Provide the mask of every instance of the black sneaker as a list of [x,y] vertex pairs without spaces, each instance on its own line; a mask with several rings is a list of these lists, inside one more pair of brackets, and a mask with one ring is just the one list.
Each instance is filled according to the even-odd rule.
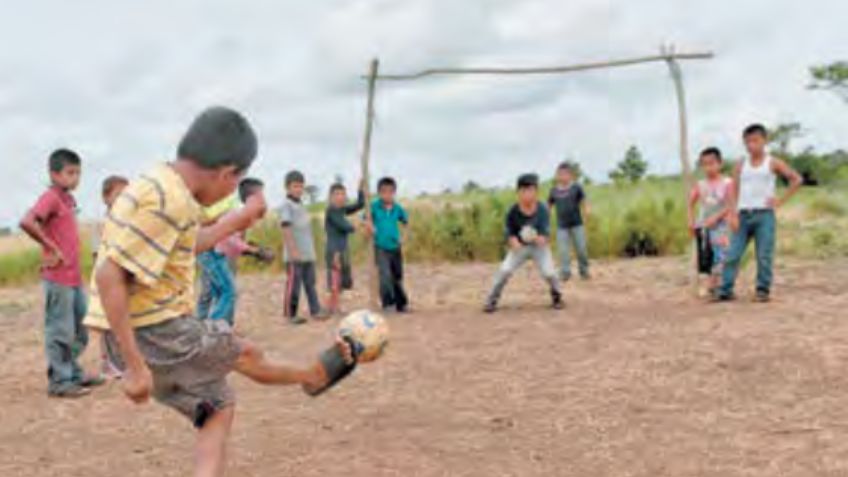
[[735,294],[727,294],[716,292],[711,297],[710,301],[714,303],[729,302],[734,301],[736,298]]
[[552,308],[556,310],[561,310],[565,308],[565,303],[561,295],[557,295],[553,297],[552,304]]
[[301,325],[307,323],[308,321],[307,319],[301,316],[296,315],[288,318],[291,325]]
[[73,399],[83,397],[91,394],[91,389],[78,385],[72,385],[56,390],[48,390],[48,397],[55,398],[62,398]]
[[494,302],[489,302],[485,304],[483,309],[484,313],[492,314],[493,313],[497,311],[497,304]]
[[770,295],[769,291],[765,290],[757,290],[755,297],[755,301],[759,303],[766,303],[770,301]]

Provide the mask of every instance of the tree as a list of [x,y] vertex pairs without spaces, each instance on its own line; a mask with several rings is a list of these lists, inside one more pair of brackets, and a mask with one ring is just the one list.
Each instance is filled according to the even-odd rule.
[[848,103],[848,61],[840,61],[829,64],[810,67],[810,72],[813,81],[809,86],[810,89],[819,89],[833,91]]
[[482,188],[479,184],[472,180],[468,180],[462,187],[462,192],[466,194],[475,192],[477,191],[482,190]]
[[782,123],[773,128],[768,131],[768,141],[772,148],[773,153],[781,157],[788,157],[790,154],[790,144],[793,139],[799,138],[804,135],[804,131],[800,123],[795,122],[789,123]]
[[617,183],[624,181],[635,183],[642,179],[647,171],[648,167],[648,163],[643,158],[641,153],[637,147],[634,145],[628,148],[622,161],[618,163],[615,169],[609,173],[610,179]]
[[318,186],[313,184],[309,184],[304,187],[304,191],[308,197],[310,204],[314,204],[318,202],[319,190]]

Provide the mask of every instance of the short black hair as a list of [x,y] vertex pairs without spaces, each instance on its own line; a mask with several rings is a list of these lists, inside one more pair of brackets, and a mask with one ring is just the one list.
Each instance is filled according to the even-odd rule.
[[527,173],[519,176],[516,182],[516,189],[533,188],[538,188],[539,182],[539,176],[534,173]]
[[298,170],[291,170],[286,174],[285,179],[285,186],[287,187],[295,183],[301,183],[301,184],[305,183],[305,177],[303,173]]
[[49,157],[48,162],[50,172],[60,172],[67,166],[71,165],[78,166],[81,164],[81,160],[78,154],[70,149],[61,148],[52,152]]
[[248,169],[257,155],[258,147],[258,141],[255,133],[247,119],[238,112],[232,109],[220,106],[215,106],[207,109],[197,116],[181,140],[177,150],[178,158],[189,160],[206,169],[215,169],[227,166],[235,166],[237,171],[241,172]]
[[759,123],[755,123],[746,127],[743,132],[743,137],[747,137],[751,135],[758,134],[762,136],[763,138],[767,138],[768,136],[767,130],[765,126]]
[[572,172],[574,172],[574,167],[571,162],[567,161],[561,161],[557,167],[557,171],[562,171],[566,170]]
[[711,155],[716,157],[719,162],[723,162],[723,157],[721,152],[719,148],[715,147],[707,147],[700,152],[699,158],[703,158],[705,156]]
[[336,182],[337,183],[333,183],[330,187],[329,192],[331,195],[335,192],[340,190],[342,191],[346,191],[346,188],[344,184]]
[[377,184],[377,189],[378,191],[385,187],[392,187],[395,191],[397,188],[397,183],[395,179],[391,177],[387,176],[380,179]]
[[104,198],[112,192],[114,188],[120,185],[126,185],[129,183],[128,179],[122,176],[116,175],[111,175],[103,180],[102,185],[101,193]]
[[260,189],[264,187],[264,183],[259,179],[251,177],[248,177],[241,180],[238,186],[238,192],[239,198],[243,204],[246,200]]

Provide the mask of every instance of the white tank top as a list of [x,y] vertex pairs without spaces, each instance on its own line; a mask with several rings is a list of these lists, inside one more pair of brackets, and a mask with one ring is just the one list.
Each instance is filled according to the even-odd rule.
[[769,200],[775,197],[776,177],[772,170],[772,156],[766,155],[763,161],[758,167],[754,167],[749,160],[744,161],[742,165],[740,178],[738,208],[739,210],[752,209],[764,209],[769,207]]

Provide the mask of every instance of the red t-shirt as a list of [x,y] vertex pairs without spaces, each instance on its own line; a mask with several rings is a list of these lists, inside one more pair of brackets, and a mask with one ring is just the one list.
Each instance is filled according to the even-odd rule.
[[46,236],[58,246],[64,258],[64,262],[58,267],[42,269],[42,278],[64,286],[75,287],[83,285],[80,267],[80,243],[76,219],[76,201],[70,193],[56,186],[52,186],[45,192],[41,196],[33,207],[32,211],[43,227]]

